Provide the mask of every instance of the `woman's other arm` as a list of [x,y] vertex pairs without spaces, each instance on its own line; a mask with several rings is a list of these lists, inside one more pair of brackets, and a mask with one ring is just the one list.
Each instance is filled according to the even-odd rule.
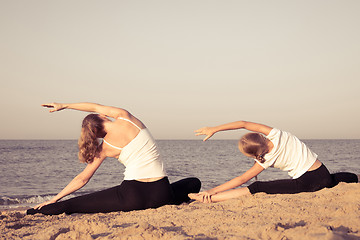
[[71,181],[65,188],[54,197],[50,200],[40,204],[35,207],[35,209],[39,209],[44,206],[49,204],[54,203],[66,196],[76,191],[86,185],[89,181],[95,172],[99,167],[103,161],[106,157],[105,155],[101,154],[99,155],[101,156],[94,158],[94,159],[92,163],[87,164],[86,168]]

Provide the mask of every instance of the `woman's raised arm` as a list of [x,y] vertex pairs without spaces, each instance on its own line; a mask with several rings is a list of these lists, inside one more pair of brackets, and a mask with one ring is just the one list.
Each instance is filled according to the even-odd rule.
[[120,108],[109,106],[107,106],[95,103],[81,102],[83,103],[52,103],[42,104],[41,106],[48,108],[50,108],[49,112],[53,112],[60,111],[64,109],[71,109],[81,111],[89,112],[93,112],[105,115],[109,117],[115,118],[115,119],[119,117],[128,117],[131,115],[127,110]]

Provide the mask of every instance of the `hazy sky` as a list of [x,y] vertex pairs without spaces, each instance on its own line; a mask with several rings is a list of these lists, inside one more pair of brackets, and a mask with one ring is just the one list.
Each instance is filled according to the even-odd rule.
[[[137,0],[121,1],[28,1],[0,0],[0,94],[1,114],[0,139],[74,139],[78,137],[82,118],[87,114],[69,110],[51,114],[39,104],[55,101],[62,102],[85,101],[123,107],[141,119],[150,129],[156,139],[201,139],[194,136],[193,131],[203,126],[210,126],[237,120],[246,120],[264,123],[293,133],[301,138],[360,138],[360,0],[286,1],[230,1],[194,0],[168,1]],[[218,134],[217,138],[239,138],[245,131]]]

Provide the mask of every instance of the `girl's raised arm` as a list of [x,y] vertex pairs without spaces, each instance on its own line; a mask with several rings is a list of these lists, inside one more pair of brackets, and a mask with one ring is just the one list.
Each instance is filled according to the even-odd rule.
[[124,109],[115,107],[101,105],[96,103],[91,103],[84,102],[80,103],[54,103],[42,104],[41,106],[52,109],[48,112],[53,112],[60,111],[64,109],[71,109],[81,111],[90,112],[94,112],[105,115],[109,117],[115,118],[115,119],[121,116],[124,117],[129,117],[130,113]]
[[195,131],[196,132],[196,136],[201,135],[206,135],[206,136],[203,141],[205,141],[208,139],[217,132],[222,131],[232,130],[241,129],[245,129],[250,131],[257,132],[267,135],[269,134],[272,129],[271,127],[262,124],[244,121],[235,121],[237,122],[233,122],[225,124],[224,124],[214,127],[207,127],[201,128]]

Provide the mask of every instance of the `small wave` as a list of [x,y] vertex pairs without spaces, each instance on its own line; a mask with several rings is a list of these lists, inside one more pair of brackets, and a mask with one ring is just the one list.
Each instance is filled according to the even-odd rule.
[[[0,208],[10,208],[26,206],[28,207],[32,207],[43,202],[50,200],[55,196],[57,196],[54,194],[49,194],[45,195],[25,196],[18,196],[14,197],[2,196],[0,198]],[[82,192],[69,195],[63,198],[62,200],[64,200],[81,195],[89,193],[91,193],[91,191],[86,191]]]
[[42,196],[38,195],[37,196],[17,197],[0,197],[0,207],[20,206],[24,205],[29,206],[30,206],[46,201],[50,200],[54,195],[46,195]]

